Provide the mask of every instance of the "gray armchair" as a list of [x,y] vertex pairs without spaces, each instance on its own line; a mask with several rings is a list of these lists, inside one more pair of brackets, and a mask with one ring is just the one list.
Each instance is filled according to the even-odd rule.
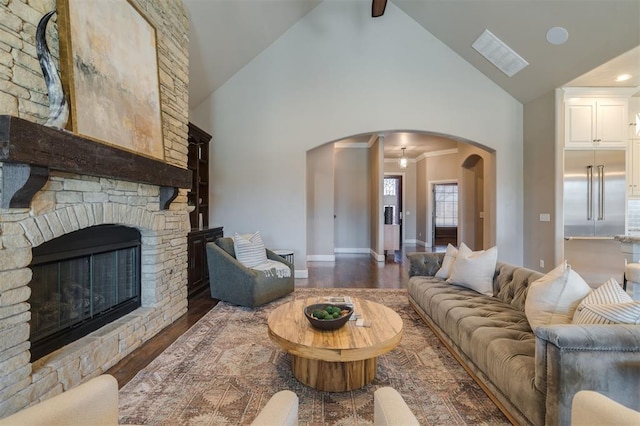
[[266,248],[267,258],[280,262],[290,268],[290,276],[282,276],[271,271],[261,271],[248,268],[236,259],[233,239],[229,237],[218,238],[214,243],[208,243],[206,247],[210,281],[211,297],[217,299],[242,306],[255,307],[269,302],[286,295],[294,291],[294,266],[283,258]]

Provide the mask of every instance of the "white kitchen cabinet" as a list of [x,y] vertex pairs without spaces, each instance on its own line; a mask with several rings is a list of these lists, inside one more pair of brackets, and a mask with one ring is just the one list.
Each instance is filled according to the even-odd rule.
[[587,148],[591,149],[626,148],[628,140],[628,99],[622,98],[574,98],[565,101],[565,148]]
[[629,139],[627,154],[627,197],[640,198],[640,98],[629,98],[629,118],[628,123],[629,131],[628,135]]
[[640,197],[640,139],[632,139],[629,143],[627,155],[628,166],[627,167],[628,172],[627,175],[627,195],[630,197]]
[[629,101],[629,139],[640,139],[640,97],[631,97]]

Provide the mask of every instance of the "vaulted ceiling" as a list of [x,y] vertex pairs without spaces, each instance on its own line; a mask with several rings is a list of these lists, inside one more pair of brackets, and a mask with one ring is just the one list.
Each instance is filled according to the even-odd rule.
[[[388,7],[397,7],[457,53],[512,96],[524,104],[561,86],[606,87],[640,87],[640,0],[389,0]],[[183,0],[191,16],[189,106],[194,109],[245,65],[282,35],[322,1],[355,1],[361,3],[363,17],[371,17],[371,0]],[[511,78],[507,76],[470,46],[486,28],[530,64]],[[546,38],[547,31],[554,27],[565,27],[569,36],[566,43],[559,45],[550,44]],[[616,82],[614,78],[623,73],[631,74],[630,80]],[[401,141],[401,137],[395,136],[389,139]]]

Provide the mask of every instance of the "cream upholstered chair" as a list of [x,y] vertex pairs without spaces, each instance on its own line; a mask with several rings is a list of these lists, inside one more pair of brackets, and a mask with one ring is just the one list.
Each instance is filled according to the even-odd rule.
[[[390,387],[383,387],[378,389],[374,393],[374,425],[381,426],[401,425],[406,426],[419,426],[419,423],[402,397],[396,390]],[[273,426],[277,425],[294,426],[298,424],[298,398],[295,393],[287,390],[283,390],[273,395],[267,404],[253,422],[251,426]]]
[[294,392],[287,390],[283,390],[273,395],[252,423],[252,426],[298,426],[298,413],[299,401],[297,396]]
[[118,384],[115,378],[109,375],[101,375],[62,393],[20,411],[10,416],[0,420],[0,426],[67,426],[118,425]]
[[400,394],[394,389],[390,387],[381,387],[374,392],[374,426],[381,426],[401,425],[406,426],[419,426],[419,422],[414,415]]
[[[118,383],[113,376],[105,374],[92,379],[74,388],[29,407],[10,416],[0,420],[0,426],[107,426],[118,425]],[[296,394],[287,390],[274,394],[253,422],[253,426],[296,426],[298,422],[298,398]]]
[[635,426],[640,425],[640,412],[634,410],[626,407],[607,397],[597,392],[588,390],[584,390],[576,393],[572,401],[571,422],[572,426]]

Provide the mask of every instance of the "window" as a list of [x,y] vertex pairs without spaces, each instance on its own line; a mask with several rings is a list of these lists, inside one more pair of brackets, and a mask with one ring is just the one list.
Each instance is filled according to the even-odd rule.
[[397,179],[393,178],[385,178],[384,181],[384,191],[383,195],[386,196],[396,196]]
[[458,223],[458,188],[457,184],[439,184],[434,185],[435,217],[435,226],[442,227],[455,227]]

